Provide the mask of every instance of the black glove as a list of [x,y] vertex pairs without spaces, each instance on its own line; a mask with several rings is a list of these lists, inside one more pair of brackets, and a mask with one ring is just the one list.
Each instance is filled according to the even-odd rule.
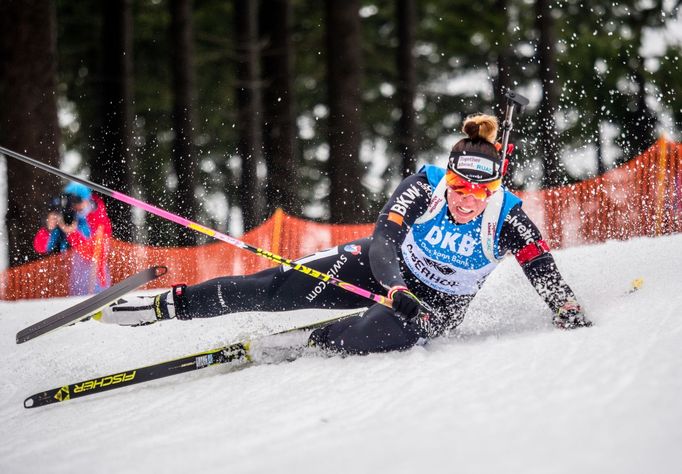
[[588,327],[592,326],[592,322],[585,317],[580,306],[575,301],[569,301],[564,304],[553,318],[553,323],[557,328],[564,329],[574,329],[578,327]]
[[393,300],[392,307],[398,316],[408,321],[412,320],[419,317],[421,312],[421,303],[414,294],[409,291],[407,287],[403,286],[393,286],[390,290],[387,296]]

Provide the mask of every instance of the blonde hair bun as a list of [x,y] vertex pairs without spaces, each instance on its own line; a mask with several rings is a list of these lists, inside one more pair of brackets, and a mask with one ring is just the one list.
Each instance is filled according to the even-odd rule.
[[467,117],[464,122],[462,130],[472,141],[479,140],[484,140],[494,145],[496,139],[499,125],[496,117],[491,115],[478,114]]

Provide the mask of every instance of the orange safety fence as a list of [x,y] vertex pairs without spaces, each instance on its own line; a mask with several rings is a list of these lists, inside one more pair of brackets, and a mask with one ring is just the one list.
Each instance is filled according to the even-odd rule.
[[610,239],[622,240],[640,236],[654,236],[682,232],[682,144],[668,142],[662,138],[653,146],[636,158],[593,179],[583,181],[574,185],[516,193],[524,200],[523,207],[525,211],[538,226],[552,247],[561,248],[606,241]]
[[[622,239],[682,232],[682,144],[669,143],[662,139],[642,155],[598,177],[569,186],[517,193],[524,199],[524,209],[541,229],[547,241],[556,248],[600,242],[610,239]],[[150,284],[148,288],[166,287],[179,282],[193,284],[223,275],[247,274],[273,266],[272,262],[254,254],[221,242],[186,248],[159,248],[111,240],[108,261],[113,283],[152,265],[164,265],[170,268],[167,275]],[[245,242],[289,258],[295,258],[371,234],[373,224],[349,225],[321,224],[289,216],[278,210],[265,223],[241,237]],[[0,275],[0,299],[8,300],[68,296],[70,251],[7,270]]]
[[[262,257],[222,242],[211,243],[196,247],[155,247],[133,244],[111,239],[109,251],[108,262],[113,284],[152,265],[166,265],[169,270],[167,275],[149,284],[147,288],[169,287],[176,283],[194,284],[212,278],[224,275],[248,274],[270,267],[274,263]],[[288,258],[294,258],[336,245],[345,241],[371,235],[373,224],[349,225],[332,225],[316,223],[286,215],[279,209],[263,224],[240,238],[251,245],[268,250]],[[0,299],[11,300],[30,298],[44,298],[68,296],[69,290],[70,253],[74,250],[69,251],[6,270],[0,277]]]

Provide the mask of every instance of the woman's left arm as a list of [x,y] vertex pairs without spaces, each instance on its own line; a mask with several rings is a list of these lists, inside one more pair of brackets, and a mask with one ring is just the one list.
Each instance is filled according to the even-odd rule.
[[502,226],[499,243],[500,254],[511,252],[522,267],[524,273],[536,291],[543,299],[555,314],[554,323],[557,327],[565,329],[581,326],[587,326],[592,325],[584,316],[573,291],[565,281],[556,264],[549,247],[537,227],[518,204],[508,214]]

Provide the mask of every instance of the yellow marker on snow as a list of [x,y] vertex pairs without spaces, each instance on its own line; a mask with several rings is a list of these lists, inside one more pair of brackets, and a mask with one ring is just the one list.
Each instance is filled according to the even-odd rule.
[[643,278],[636,278],[638,279],[634,279],[631,283],[631,288],[629,292],[631,293],[636,291],[642,288],[644,282]]

